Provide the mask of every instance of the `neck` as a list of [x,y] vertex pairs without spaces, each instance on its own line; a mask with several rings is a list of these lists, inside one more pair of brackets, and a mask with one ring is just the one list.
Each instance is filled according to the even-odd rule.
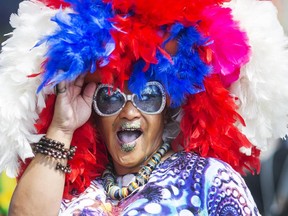
[[[147,162],[151,159],[152,155],[156,153],[157,151],[156,149],[156,151],[152,153],[149,157],[146,157],[142,163],[131,167],[125,167],[123,170],[123,166],[119,165],[118,163],[113,160],[112,161],[114,168],[115,174],[118,176],[123,176],[127,174],[134,174],[138,172],[143,166],[147,165]],[[176,153],[172,150],[170,150],[161,158],[161,162],[164,161],[174,153]]]
[[123,176],[127,174],[136,173],[140,170],[143,165],[142,164],[138,164],[134,166],[130,167],[124,167],[120,165],[114,161],[111,163],[113,163],[115,174],[118,176]]
[[[116,183],[115,174],[113,174],[113,165],[108,163],[107,168],[102,175],[103,181],[103,186],[109,197],[113,199],[118,199],[118,200],[126,197],[138,188],[144,185],[149,181],[150,175],[156,167],[161,161],[161,160],[166,154],[170,148],[170,144],[166,143],[163,143],[161,147],[150,157],[149,161],[147,162],[148,159],[144,160],[148,164],[142,166],[135,177],[135,181],[130,183],[127,187],[120,187],[114,184]],[[171,154],[173,152],[170,152],[170,156]]]
[[[143,166],[147,165],[147,163],[151,158],[152,156],[156,151],[151,154],[149,158],[148,158],[142,163],[132,167],[125,167],[125,169],[121,168],[123,167],[113,161],[114,171],[115,169],[115,174],[118,176],[123,176],[127,174],[134,174],[138,172]],[[174,153],[176,153],[172,150],[170,150],[161,158],[161,162],[164,161]]]
[[[151,158],[158,150],[161,146],[162,145],[159,145],[155,147],[154,151],[145,157],[144,156],[143,160],[138,162],[138,163],[130,165],[130,166],[126,164],[124,167],[123,164],[120,164],[116,161],[112,159],[112,163],[114,168],[114,171],[117,176],[123,176],[127,174],[136,173],[144,166],[146,166],[148,162]],[[162,161],[162,158],[161,159]]]

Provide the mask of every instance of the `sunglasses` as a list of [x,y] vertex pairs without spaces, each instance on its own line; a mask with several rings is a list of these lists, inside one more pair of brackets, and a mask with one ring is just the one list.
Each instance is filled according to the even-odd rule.
[[163,86],[159,82],[155,81],[147,82],[145,87],[142,91],[139,96],[135,94],[127,94],[123,93],[120,89],[115,89],[112,85],[106,84],[102,84],[98,85],[93,97],[93,106],[97,114],[101,116],[111,116],[119,113],[123,108],[127,102],[127,101],[131,101],[134,106],[143,113],[148,114],[158,114],[162,112],[165,107],[166,103],[166,95]]

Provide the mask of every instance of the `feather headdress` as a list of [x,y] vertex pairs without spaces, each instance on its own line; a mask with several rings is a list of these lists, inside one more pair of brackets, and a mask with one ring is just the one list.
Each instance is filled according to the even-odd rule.
[[[176,136],[173,145],[176,149],[183,148],[187,151],[194,151],[205,157],[214,157],[223,160],[242,173],[247,169],[253,172],[260,170],[259,159],[260,151],[266,148],[270,140],[282,137],[287,133],[288,92],[287,85],[288,60],[287,39],[276,17],[276,11],[271,2],[252,0],[190,0],[126,0],[31,0],[20,3],[18,15],[11,15],[11,24],[14,29],[9,39],[4,43],[0,59],[0,171],[6,169],[10,175],[16,175],[29,163],[25,160],[34,156],[29,143],[37,142],[46,131],[52,118],[55,98],[51,90],[53,86],[64,80],[72,81],[84,73],[99,74],[102,83],[109,83],[121,88],[126,80],[131,91],[139,93],[147,81],[156,80],[162,83],[170,100],[169,107],[181,109],[176,122]],[[72,143],[78,147],[75,157],[71,160],[72,174],[67,174],[64,196],[68,198],[83,191],[95,177],[103,172],[107,159],[105,145],[98,138],[92,121],[89,121],[75,132]],[[169,52],[168,44],[177,42],[177,51]]]

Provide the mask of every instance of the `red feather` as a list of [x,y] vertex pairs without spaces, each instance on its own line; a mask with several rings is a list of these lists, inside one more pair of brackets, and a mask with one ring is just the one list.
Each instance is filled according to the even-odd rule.
[[[180,22],[185,25],[191,26],[199,22],[199,18],[201,21],[203,10],[209,7],[217,6],[228,0],[209,0],[205,1],[201,0],[190,1],[184,0],[157,0],[129,0],[125,1],[119,0],[104,0],[105,3],[111,3],[113,10],[117,11],[117,15],[110,20],[117,27],[117,31],[111,31],[116,47],[114,51],[111,55],[109,64],[102,71],[106,72],[101,74],[105,81],[103,81],[118,83],[115,85],[123,86],[123,82],[129,79],[133,63],[141,58],[146,62],[146,66],[143,71],[148,68],[150,64],[157,64],[158,61],[156,57],[157,50],[165,56],[171,61],[171,56],[163,50],[163,43],[167,37],[164,33],[163,26],[167,26],[168,30],[173,23]],[[132,11],[133,16],[126,16]]]
[[62,8],[68,7],[71,4],[69,4],[63,0],[38,0],[38,1],[43,3],[49,7],[57,9],[61,7],[62,5]]
[[[253,173],[255,168],[258,173],[260,170],[260,166],[259,157],[260,151],[255,148],[250,142],[238,129],[234,124],[238,121],[243,122],[242,118],[236,111],[237,106],[227,90],[223,86],[218,75],[214,75],[206,78],[205,83],[206,91],[189,97],[187,102],[183,107],[184,115],[181,122],[181,127],[182,133],[180,137],[184,146],[185,150],[199,153],[201,156],[218,158],[230,164],[234,169],[243,174],[245,169],[249,169]],[[252,155],[248,156],[240,152],[241,147],[252,149]]]

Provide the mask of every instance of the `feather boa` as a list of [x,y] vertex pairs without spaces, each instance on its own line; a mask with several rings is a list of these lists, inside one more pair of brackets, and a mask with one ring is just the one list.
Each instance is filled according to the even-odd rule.
[[[244,122],[240,115],[235,111],[236,105],[233,98],[229,95],[229,91],[224,88],[218,76],[217,75],[213,75],[205,80],[205,87],[206,91],[195,95],[190,96],[187,102],[183,107],[183,116],[181,122],[182,140],[183,146],[186,151],[191,151],[198,152],[201,156],[218,158],[228,163],[240,173],[244,174],[246,169],[250,170],[252,173],[255,168],[258,173],[260,169],[259,155],[260,151],[255,148],[250,142],[234,125],[237,120],[244,124]],[[254,149],[253,150],[252,154],[248,156],[239,151],[242,147]]]
[[251,60],[242,68],[240,78],[231,87],[231,93],[235,95],[238,99],[239,108],[238,110],[240,114],[245,120],[247,126],[238,125],[239,129],[245,134],[252,143],[262,150],[266,150],[268,145],[274,140],[283,137],[287,134],[288,110],[288,75],[288,48],[288,40],[284,33],[280,24],[277,19],[277,13],[276,9],[271,2],[267,1],[241,0],[233,0],[227,5],[233,10],[233,14],[237,20],[241,21],[241,27],[247,32],[252,52]]
[[64,0],[38,0],[38,1],[43,3],[49,7],[53,8],[58,9],[61,7],[64,8],[62,7],[67,7],[70,5]]
[[[220,73],[228,86],[237,79],[239,74],[239,69],[248,59],[248,48],[246,35],[238,29],[238,24],[232,20],[231,10],[217,5],[222,1],[189,2],[182,0],[176,2],[172,0],[165,0],[165,5],[169,6],[171,10],[164,8],[164,0],[159,1],[143,0],[121,2],[117,1],[67,0],[73,9],[73,13],[68,13],[59,12],[53,20],[58,24],[59,28],[55,33],[43,39],[39,44],[46,41],[49,46],[49,50],[43,74],[43,81],[38,90],[51,83],[54,85],[64,80],[72,81],[81,74],[89,71],[93,74],[96,70],[102,77],[102,82],[112,83],[117,87],[123,88],[124,81],[130,80],[133,65],[141,60],[145,63],[143,67],[134,67],[134,73],[143,77],[151,76],[147,80],[156,78],[165,85],[173,107],[180,106],[188,95],[203,91],[203,82],[204,76],[211,72],[210,66],[214,66],[214,73]],[[172,40],[178,40],[178,50],[175,57],[169,55],[164,49],[165,45]],[[211,64],[206,58],[208,50],[212,50],[212,60]],[[140,92],[143,85],[143,80],[141,85],[134,84],[134,91]],[[229,31],[231,35],[228,42],[222,35]],[[167,39],[163,32],[168,32],[171,36]],[[146,72],[151,71],[144,76],[139,72]],[[97,4],[97,7],[89,7],[93,4]],[[215,16],[219,22],[214,22]],[[219,24],[224,27],[219,30]],[[227,43],[227,47],[222,45]],[[140,71],[135,72],[135,68]]]
[[[186,95],[193,94],[203,91],[204,89],[203,81],[205,76],[212,70],[201,58],[198,52],[198,48],[205,45],[206,41],[196,29],[192,27],[188,28],[184,28],[184,26],[180,24],[175,24],[171,30],[171,38],[174,39],[177,35],[181,34],[181,36],[178,40],[178,50],[172,58],[173,64],[165,57],[160,54],[157,55],[158,59],[158,64],[149,66],[151,67],[144,74],[143,72],[145,65],[145,61],[138,61],[134,66],[133,73],[129,80],[129,87],[131,91],[139,95],[140,95],[140,90],[145,87],[146,82],[153,80],[159,81],[165,88],[171,100],[171,107],[179,107],[185,100]],[[187,46],[191,48],[187,50]]]
[[[89,71],[94,72],[96,69],[96,60],[102,61],[101,65],[105,65],[108,57],[114,49],[115,45],[109,32],[113,25],[108,21],[111,17],[111,10],[108,5],[104,5],[101,0],[96,1],[92,0],[87,0],[78,2],[77,0],[69,0],[73,7],[73,9],[78,13],[67,13],[60,10],[52,20],[57,23],[59,27],[56,32],[42,39],[38,44],[42,44],[46,41],[50,47],[46,55],[48,59],[45,65],[45,73],[43,73],[43,80],[38,89],[38,93],[45,85],[52,83],[54,85],[64,80],[71,81],[76,79],[81,73],[85,73]],[[91,7],[92,4],[97,4],[97,7]]]
[[[70,0],[64,1],[58,0],[22,1],[18,14],[11,17],[11,24],[15,29],[4,45],[0,60],[0,116],[0,172],[6,168],[9,175],[16,175],[18,168],[18,156],[23,161],[33,156],[29,143],[38,142],[41,133],[45,133],[53,114],[54,98],[50,95],[45,105],[45,97],[51,94],[50,84],[54,85],[63,80],[72,80],[80,74],[89,71],[99,73],[104,83],[113,83],[121,88],[124,81],[129,80],[129,88],[139,93],[147,80],[155,79],[163,83],[170,98],[172,107],[182,106],[181,133],[176,140],[188,151],[195,151],[201,155],[218,158],[231,164],[237,171],[244,173],[245,169],[259,172],[259,149],[265,149],[268,139],[277,138],[287,133],[287,80],[285,72],[287,71],[287,40],[276,18],[276,13],[270,2],[251,0],[234,0],[222,6],[228,0],[178,0],[130,0],[126,1],[116,0]],[[72,144],[78,146],[77,152],[71,163],[72,173],[66,177],[64,197],[68,198],[82,192],[96,176],[100,175],[107,161],[107,153],[90,120],[75,132]],[[165,52],[165,45],[172,41],[178,41],[178,49],[176,54]],[[235,98],[231,96],[225,87],[229,87]],[[89,6],[95,3],[102,10]],[[168,39],[164,32],[169,32]]]
[[41,72],[41,64],[45,59],[43,55],[46,52],[47,48],[44,44],[36,48],[33,48],[38,40],[45,35],[49,34],[55,29],[56,25],[50,21],[50,18],[55,15],[55,11],[38,2],[24,1],[20,4],[18,15],[11,15],[10,22],[14,30],[9,36],[11,36],[3,45],[2,53],[0,57],[0,112],[1,119],[0,124],[0,172],[7,168],[7,174],[12,177],[18,174],[18,156],[23,162],[27,158],[34,156],[29,143],[38,142],[41,136],[36,133],[34,126],[35,122],[38,118],[38,114],[45,106],[45,94],[42,92],[36,95],[36,88],[40,85],[41,81],[40,77],[28,78],[28,75]]
[[228,8],[212,7],[204,10],[202,15],[203,19],[199,25],[200,29],[203,33],[205,35],[209,36],[211,42],[209,46],[212,53],[212,57],[211,61],[213,68],[213,73],[221,74],[221,79],[225,86],[229,86],[239,78],[240,70],[241,67],[248,62],[249,58],[249,51],[248,38],[245,32],[239,30],[239,25],[232,18],[231,10]]

